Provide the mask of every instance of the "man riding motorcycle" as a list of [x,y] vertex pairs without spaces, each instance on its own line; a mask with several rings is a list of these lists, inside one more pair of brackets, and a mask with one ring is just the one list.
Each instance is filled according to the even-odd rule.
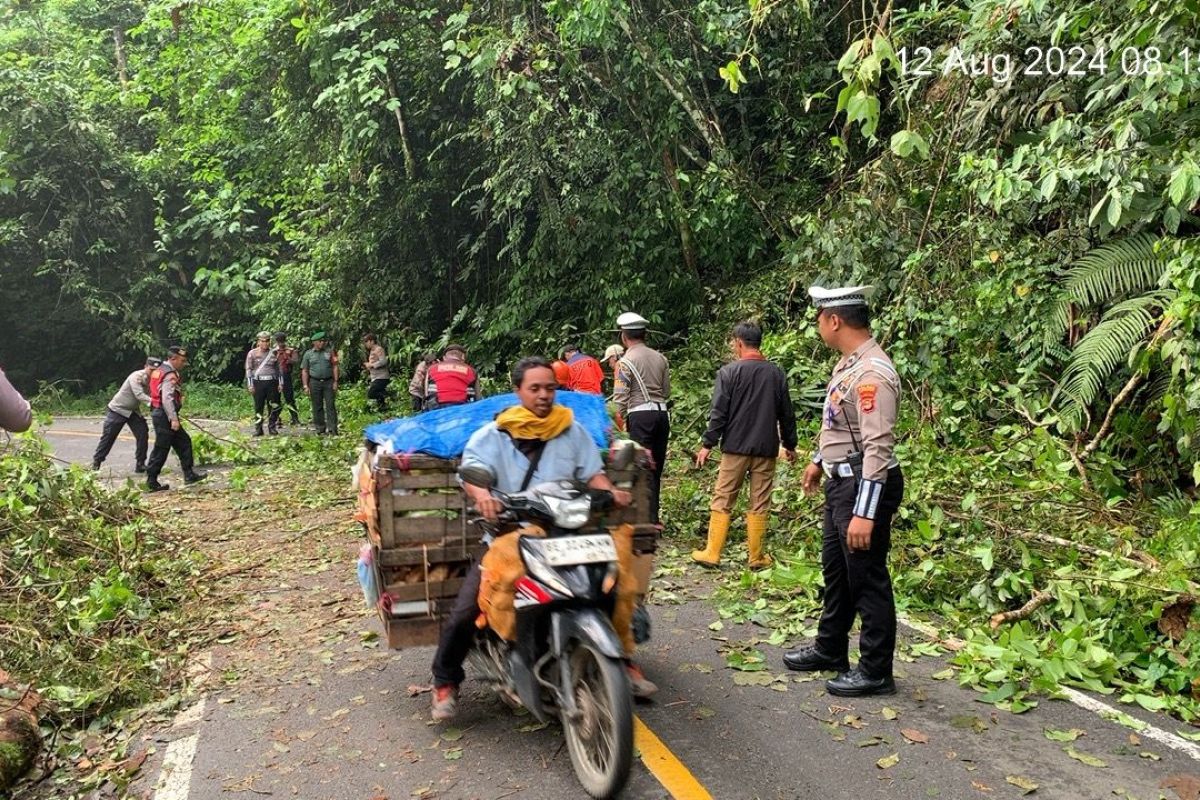
[[[585,483],[589,488],[611,492],[615,506],[626,507],[633,501],[629,493],[615,488],[604,472],[600,453],[586,430],[575,422],[571,410],[554,403],[557,381],[549,362],[539,357],[527,357],[516,363],[511,378],[521,405],[509,408],[470,437],[462,456],[462,466],[477,465],[486,468],[495,476],[494,489],[510,494],[547,481],[576,480]],[[465,677],[463,663],[474,639],[475,621],[480,612],[478,601],[481,579],[480,564],[472,564],[444,625],[433,663],[432,717],[436,720],[450,719],[457,711],[458,688]],[[463,488],[479,513],[490,522],[497,521],[503,507],[488,489],[464,483]],[[626,661],[634,696],[647,697],[658,689],[631,660]]]

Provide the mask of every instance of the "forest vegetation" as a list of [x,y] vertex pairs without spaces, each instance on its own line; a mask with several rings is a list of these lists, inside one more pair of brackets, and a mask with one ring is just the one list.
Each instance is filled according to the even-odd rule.
[[[1200,627],[1194,611],[1200,548],[1200,218],[1200,3],[1147,0],[894,0],[841,4],[786,0],[569,0],[402,3],[365,0],[28,0],[0,5],[0,363],[19,387],[98,391],[124,376],[142,355],[184,342],[198,379],[234,381],[255,330],[326,331],[348,352],[365,330],[379,331],[400,365],[448,340],[465,342],[476,366],[496,383],[520,354],[551,352],[571,336],[595,353],[611,342],[614,316],[631,309],[649,318],[674,367],[674,476],[666,508],[682,540],[700,526],[712,477],[687,470],[731,324],[753,316],[767,329],[766,353],[787,370],[807,436],[817,431],[811,402],[832,362],[816,334],[805,288],[814,282],[878,286],[874,329],[904,379],[901,456],[910,478],[894,554],[898,590],[908,610],[934,613],[965,640],[958,678],[1016,712],[1067,683],[1192,720],[1200,713]],[[816,598],[815,512],[786,478],[777,494],[776,550],[792,556],[765,574],[728,577],[723,615],[760,618],[790,642]],[[1026,617],[991,627],[988,618],[1047,594]],[[1008,74],[991,56],[1011,55]]]

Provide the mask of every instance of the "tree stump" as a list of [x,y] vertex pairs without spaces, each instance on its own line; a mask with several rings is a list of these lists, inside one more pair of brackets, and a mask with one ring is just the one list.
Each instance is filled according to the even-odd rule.
[[0,792],[5,792],[30,769],[40,749],[41,740],[36,713],[42,699],[31,689],[19,687],[11,681],[8,673],[0,668]]

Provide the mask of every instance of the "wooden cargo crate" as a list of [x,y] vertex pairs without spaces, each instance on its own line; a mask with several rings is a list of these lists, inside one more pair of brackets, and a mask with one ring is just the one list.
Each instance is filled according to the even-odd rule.
[[[452,605],[472,560],[480,557],[485,550],[478,527],[467,523],[466,499],[457,482],[458,459],[443,459],[422,455],[383,457],[372,475],[376,515],[368,529],[368,537],[374,547],[376,575],[380,588],[390,596],[394,608],[391,614],[381,606],[380,613],[391,649],[437,644],[442,618]],[[632,492],[633,502],[627,509],[615,509],[600,518],[601,525],[612,526],[628,523],[635,525],[634,549],[643,565],[649,562],[657,548],[658,531],[649,519],[649,493],[643,470],[636,468],[606,471],[616,487]],[[649,577],[648,570],[638,570],[645,573],[643,588]]]

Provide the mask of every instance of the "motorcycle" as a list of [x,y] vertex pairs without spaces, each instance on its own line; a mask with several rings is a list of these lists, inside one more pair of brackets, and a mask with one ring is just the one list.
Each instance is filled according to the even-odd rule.
[[[523,706],[542,723],[556,715],[561,722],[574,772],[588,795],[594,798],[613,798],[628,780],[633,754],[633,716],[631,690],[621,645],[610,619],[616,596],[618,557],[612,536],[603,529],[583,532],[593,514],[612,505],[612,493],[587,489],[574,481],[545,482],[520,493],[506,494],[495,490],[491,471],[476,465],[464,465],[458,472],[462,481],[487,489],[501,502],[500,531],[528,522],[545,530],[545,537],[523,536],[517,542],[525,573],[515,583],[516,640],[509,642],[487,627],[478,631],[467,660],[510,706]],[[472,521],[489,526],[481,517]]]

